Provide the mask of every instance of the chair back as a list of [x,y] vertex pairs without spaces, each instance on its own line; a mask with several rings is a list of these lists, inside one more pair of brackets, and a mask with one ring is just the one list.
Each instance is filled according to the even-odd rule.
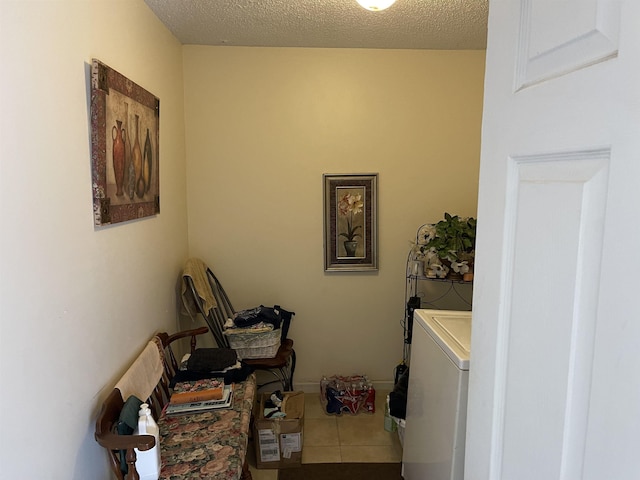
[[[227,338],[224,334],[224,327],[227,320],[235,318],[236,312],[230,300],[220,282],[209,267],[201,260],[197,258],[189,258],[183,271],[182,301],[185,309],[190,312],[194,309],[203,316],[218,346],[222,348],[231,348]],[[290,321],[295,312],[284,312],[280,344],[276,355],[270,358],[246,358],[242,361],[253,369],[267,371],[276,377],[276,382],[281,383],[283,390],[293,390],[293,379],[296,363],[296,354],[293,348],[293,340],[287,338]],[[274,382],[268,382],[260,387]]]
[[199,259],[190,259],[183,273],[183,293],[182,298],[185,309],[191,313],[191,309],[195,307],[198,313],[202,315],[208,326],[218,346],[222,348],[229,348],[229,343],[224,333],[224,326],[228,319],[233,319],[235,311],[224,289],[209,267]]

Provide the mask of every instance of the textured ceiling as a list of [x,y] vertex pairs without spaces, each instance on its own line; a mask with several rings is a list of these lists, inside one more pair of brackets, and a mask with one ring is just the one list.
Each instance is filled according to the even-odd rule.
[[179,40],[183,44],[246,46],[352,48],[427,49],[486,49],[486,42],[488,0],[399,0],[385,11],[371,12],[360,7],[355,0],[144,0],[148,6]]

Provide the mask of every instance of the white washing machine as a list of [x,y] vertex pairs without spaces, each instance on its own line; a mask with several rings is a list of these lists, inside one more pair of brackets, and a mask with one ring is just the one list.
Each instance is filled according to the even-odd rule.
[[413,335],[409,368],[409,379],[406,422],[403,451],[403,480],[463,480],[469,364],[471,333],[471,312],[417,309],[414,313]]

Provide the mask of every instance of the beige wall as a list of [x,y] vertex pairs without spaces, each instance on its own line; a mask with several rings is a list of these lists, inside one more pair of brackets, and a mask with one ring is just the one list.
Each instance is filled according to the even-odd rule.
[[[0,98],[0,174],[1,247],[0,252],[0,372],[2,425],[0,429],[0,477],[8,479],[55,479],[96,480],[110,478],[106,453],[94,440],[94,423],[99,405],[129,363],[156,329],[176,329],[174,285],[187,254],[187,228],[182,65],[182,48],[141,0],[113,1],[4,1],[0,2],[0,52],[2,63]],[[88,65],[94,56],[161,98],[160,172],[161,214],[156,217],[98,229],[93,227],[90,156]]]
[[[184,51],[185,108],[190,254],[204,258],[219,276],[237,309],[276,303],[297,312],[291,331],[298,353],[297,386],[317,384],[322,374],[365,372],[374,380],[391,381],[394,367],[401,359],[405,261],[417,227],[423,223],[440,219],[445,211],[465,215],[476,214],[484,51],[419,51],[213,47],[185,46]],[[324,273],[323,268],[322,174],[377,172],[379,176],[379,271],[375,273]]]
[[[101,401],[153,331],[176,328],[175,282],[187,254],[202,256],[215,267],[238,308],[277,302],[298,312],[291,332],[299,353],[298,381],[312,385],[322,373],[366,372],[374,379],[388,380],[400,356],[405,256],[418,224],[440,218],[444,210],[474,215],[476,206],[483,52],[433,52],[182,47],[141,1],[0,1],[0,53],[4,72],[0,77],[0,215],[0,383],[6,391],[1,397],[0,464],[6,478],[109,479],[105,454],[93,439],[95,418]],[[112,227],[92,227],[89,113],[89,64],[94,56],[161,98],[160,169],[161,215]],[[321,174],[326,173],[379,172],[380,271],[376,274],[323,273]]]

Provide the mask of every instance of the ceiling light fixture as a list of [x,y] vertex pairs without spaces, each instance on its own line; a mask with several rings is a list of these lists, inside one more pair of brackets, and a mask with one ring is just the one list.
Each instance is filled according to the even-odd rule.
[[385,9],[391,6],[397,0],[357,0],[358,3],[364,8],[371,11],[380,11]]

